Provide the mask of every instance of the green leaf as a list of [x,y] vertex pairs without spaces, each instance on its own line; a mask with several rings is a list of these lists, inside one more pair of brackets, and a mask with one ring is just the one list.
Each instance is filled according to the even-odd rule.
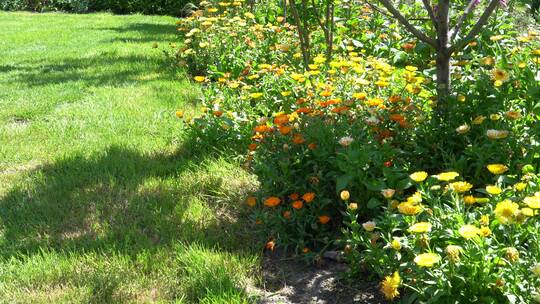
[[381,203],[378,199],[374,198],[372,198],[368,201],[367,205],[368,209],[374,209],[380,206],[381,204]]

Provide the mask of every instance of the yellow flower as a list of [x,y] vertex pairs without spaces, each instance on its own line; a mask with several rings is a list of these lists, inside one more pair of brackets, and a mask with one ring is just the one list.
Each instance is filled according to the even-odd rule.
[[506,165],[502,164],[489,164],[488,166],[487,164],[487,168],[492,174],[496,175],[499,175],[505,173],[509,169]]
[[204,82],[206,79],[206,77],[204,76],[195,76],[194,79],[196,82]]
[[489,194],[494,195],[500,195],[498,194],[502,193],[502,189],[500,187],[493,185],[488,185],[487,187],[486,185],[486,190]]
[[400,213],[407,215],[415,215],[421,212],[422,211],[422,207],[419,205],[415,205],[409,202],[403,202],[398,205],[397,208]]
[[486,226],[482,226],[479,231],[479,234],[484,237],[486,237],[490,236],[492,232],[490,228]]
[[448,257],[452,262],[456,262],[459,261],[460,257],[460,255],[463,249],[459,246],[455,245],[448,245],[445,250],[446,253]]
[[393,238],[393,239],[390,245],[391,245],[391,246],[394,250],[399,251],[402,247],[402,245],[399,239],[395,238]]
[[410,177],[413,181],[418,182],[423,182],[428,176],[428,174],[427,173],[423,171],[418,171],[420,172],[416,172],[410,175]]
[[516,248],[512,247],[508,247],[505,251],[505,257],[510,263],[514,263],[518,261],[520,256],[519,252]]
[[395,190],[393,189],[383,189],[381,192],[381,193],[386,199],[390,199],[394,196],[395,192]]
[[534,210],[530,208],[522,208],[520,211],[522,215],[527,216],[525,217],[530,217],[534,216]]
[[464,203],[468,205],[472,205],[476,203],[476,199],[475,197],[471,195],[468,195],[463,197]]
[[469,191],[473,186],[473,185],[467,182],[461,181],[457,182],[454,182],[449,184],[449,188],[455,192],[459,193],[463,193]]
[[514,188],[517,189],[515,190],[520,192],[523,191],[527,186],[527,184],[523,182],[520,182],[516,184],[515,183]]
[[486,118],[486,117],[481,115],[476,117],[475,117],[472,122],[472,124],[477,125],[482,124],[483,122]]
[[524,199],[524,203],[530,208],[535,209],[540,209],[540,196],[533,196],[529,197],[525,197]]
[[251,93],[250,96],[251,98],[256,99],[257,99],[263,96],[263,93]]
[[519,209],[519,205],[509,200],[505,200],[503,201],[498,203],[494,211],[496,217],[502,225],[503,224],[508,224],[513,223],[517,214]]
[[347,201],[350,197],[350,195],[349,191],[345,190],[343,190],[342,192],[341,190],[340,197],[343,201]]
[[440,261],[440,259],[441,259],[439,255],[435,253],[425,253],[419,255],[414,258],[414,261],[418,266],[423,267],[431,267]]
[[459,228],[458,232],[463,238],[468,239],[474,238],[480,234],[480,229],[473,225],[465,225],[460,228]]
[[399,296],[399,292],[398,289],[401,283],[401,279],[398,272],[397,271],[391,276],[387,276],[381,283],[381,291],[386,299],[388,300],[392,300],[398,296]]
[[505,82],[509,80],[509,73],[501,69],[496,69],[498,68],[491,70],[491,76],[494,81]]
[[408,231],[412,233],[425,233],[431,231],[432,225],[431,223],[427,222],[419,222],[415,224],[414,224],[410,227],[409,227]]
[[407,202],[411,203],[412,204],[418,204],[422,202],[422,198],[421,193],[417,191],[411,196],[407,198]]
[[485,226],[489,225],[490,220],[488,215],[482,215],[479,220],[480,224]]
[[455,172],[444,172],[437,175],[435,175],[435,179],[436,178],[441,181],[451,181],[455,179],[455,178],[459,176],[459,173]]

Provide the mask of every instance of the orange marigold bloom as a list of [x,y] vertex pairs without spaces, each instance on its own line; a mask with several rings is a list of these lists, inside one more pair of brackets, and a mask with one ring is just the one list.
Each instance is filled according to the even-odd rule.
[[307,99],[305,98],[301,98],[297,99],[296,103],[299,104],[301,104],[307,102]]
[[274,123],[278,125],[281,125],[289,122],[289,115],[285,114],[277,116],[274,119]]
[[308,146],[309,149],[313,150],[317,148],[317,144],[315,143],[310,143]]
[[405,121],[405,117],[403,115],[399,114],[391,114],[390,117],[391,120],[398,122]]
[[293,193],[288,197],[292,200],[297,200],[299,198],[299,194],[297,193]]
[[283,212],[283,217],[287,219],[290,219],[291,217],[291,213],[290,211],[287,211]]
[[253,151],[257,148],[257,144],[253,143],[249,145],[248,146],[248,150]]
[[303,253],[309,253],[310,251],[311,250],[307,247],[304,247],[302,250]]
[[313,192],[307,192],[309,193],[305,193],[302,197],[303,200],[308,203],[313,201],[315,197],[315,193]]
[[269,132],[271,129],[272,128],[266,125],[259,125],[255,127],[254,131],[260,133]]
[[319,222],[322,224],[326,224],[330,221],[330,217],[326,215],[321,215],[323,216],[319,216]]
[[270,197],[265,200],[264,205],[270,207],[274,207],[280,204],[281,203],[281,199],[277,197]]
[[254,197],[248,197],[246,201],[247,205],[251,207],[254,207],[256,204],[256,198]]
[[302,144],[306,141],[305,140],[302,136],[303,135],[298,134],[295,134],[293,138],[293,142],[296,144]]
[[286,135],[290,133],[292,131],[292,127],[288,126],[281,126],[280,128],[279,126],[279,131],[282,135]]
[[292,206],[293,208],[298,210],[302,208],[303,206],[303,202],[301,200],[297,200],[293,202]]
[[392,103],[400,102],[402,99],[402,97],[397,95],[394,95],[390,97],[389,100]]
[[213,114],[217,117],[218,117],[222,116],[223,112],[224,111],[221,111],[217,110],[219,111],[214,111]]
[[350,108],[347,106],[340,106],[342,107],[337,107],[331,110],[331,112],[335,113],[340,114],[347,112]]
[[268,241],[265,246],[266,248],[267,249],[273,251],[275,246],[275,245],[274,241]]
[[301,113],[306,114],[313,112],[311,111],[313,110],[307,107],[302,107],[304,108],[300,108],[296,110],[296,113],[300,113],[299,114]]

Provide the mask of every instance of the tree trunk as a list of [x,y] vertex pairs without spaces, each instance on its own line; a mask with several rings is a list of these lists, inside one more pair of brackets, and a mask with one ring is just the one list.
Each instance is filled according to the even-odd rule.
[[437,53],[436,63],[437,69],[437,106],[440,109],[439,112],[444,112],[446,107],[447,100],[450,94],[450,56],[447,49],[444,50],[439,50]]

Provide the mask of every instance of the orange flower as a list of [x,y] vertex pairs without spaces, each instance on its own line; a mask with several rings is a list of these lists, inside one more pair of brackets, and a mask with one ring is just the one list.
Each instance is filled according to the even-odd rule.
[[390,119],[394,121],[399,122],[405,121],[405,117],[403,115],[399,114],[391,114],[390,117]]
[[286,135],[290,133],[292,131],[292,127],[288,126],[281,126],[280,128],[279,126],[279,131],[282,135]]
[[253,143],[249,145],[248,146],[248,150],[253,151],[257,148],[257,144]]
[[392,103],[400,102],[402,100],[401,96],[395,95],[394,95],[390,97],[389,100]]
[[298,210],[302,208],[303,206],[303,202],[301,200],[297,200],[293,202],[292,206],[293,208]]
[[222,116],[223,112],[224,111],[221,111],[217,110],[219,111],[214,111],[213,114],[217,117],[218,117]]
[[265,200],[264,205],[270,207],[274,207],[280,204],[281,203],[281,199],[277,197],[270,197]]
[[294,143],[300,145],[298,144],[302,144],[306,141],[305,140],[302,136],[303,135],[298,134],[295,134],[293,138],[293,141]]
[[281,125],[289,122],[289,115],[285,114],[277,116],[274,119],[274,123],[278,125]]
[[326,215],[321,215],[323,216],[319,216],[319,222],[322,224],[326,224],[330,221],[330,217]]
[[342,107],[337,107],[331,110],[332,113],[341,114],[347,112],[350,108],[347,106],[340,106]]
[[311,250],[307,247],[304,247],[302,251],[304,253],[309,253],[310,251]]
[[317,148],[317,144],[315,143],[310,143],[308,146],[309,149],[313,150]]
[[309,193],[305,193],[302,197],[303,200],[308,203],[313,201],[315,197],[315,193],[311,192],[307,192]]
[[300,113],[307,114],[312,112],[312,109],[311,109],[307,107],[302,107],[304,108],[300,108],[296,110],[296,113]]
[[247,205],[251,207],[254,207],[256,204],[256,198],[254,197],[248,197],[246,201]]
[[290,219],[291,217],[291,213],[290,211],[287,211],[283,212],[283,217],[287,219]]
[[295,199],[296,201],[299,197],[299,194],[297,193],[291,193],[293,194],[289,195],[289,198],[294,201]]
[[254,131],[257,132],[262,133],[271,131],[271,127],[270,127],[266,125],[259,125],[255,127]]
[[275,246],[275,245],[274,241],[268,241],[265,246],[266,248],[267,249],[273,251]]

